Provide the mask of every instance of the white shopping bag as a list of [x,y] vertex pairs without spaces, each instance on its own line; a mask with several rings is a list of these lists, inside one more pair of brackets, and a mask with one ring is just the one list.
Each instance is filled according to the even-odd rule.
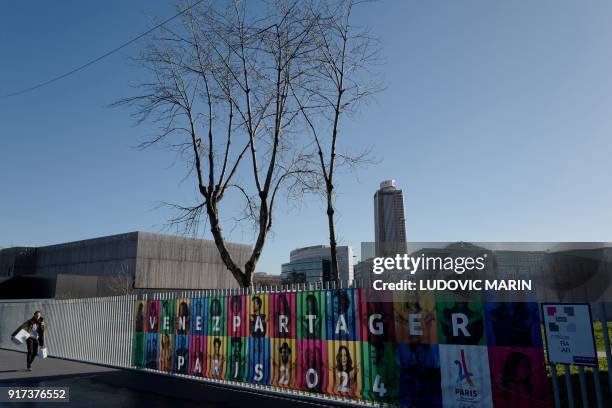
[[38,351],[38,357],[43,359],[46,358],[47,358],[48,354],[47,348],[45,347],[40,347]]
[[28,338],[30,337],[30,335],[26,330],[22,329],[14,336],[12,337],[12,341],[16,344],[20,345],[21,344]]

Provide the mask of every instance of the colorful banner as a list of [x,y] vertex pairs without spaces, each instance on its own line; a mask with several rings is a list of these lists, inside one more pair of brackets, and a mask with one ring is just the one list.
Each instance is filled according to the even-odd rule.
[[538,304],[535,302],[486,302],[484,306],[486,318],[486,334],[489,345],[500,346],[533,347],[542,348],[542,339]]
[[547,390],[546,377],[546,366],[541,348],[525,347],[488,347],[493,402],[495,407],[506,407],[510,408],[523,407],[550,407],[550,401]]
[[322,393],[326,390],[327,380],[327,350],[325,340],[303,339],[305,340],[298,340],[298,345],[299,363],[297,380],[298,384],[297,388],[306,391],[318,393]]
[[297,383],[298,362],[297,343],[295,339],[287,338],[273,338],[271,341],[272,368],[270,384],[274,386],[289,388],[298,388]]
[[486,302],[436,302],[432,293],[400,292],[391,293],[366,289],[334,289],[326,290],[152,300],[134,302],[131,366],[221,380],[245,382],[394,405],[438,407],[546,406],[549,401],[537,303]]
[[176,302],[176,309],[175,307],[176,314],[174,318],[175,325],[176,327],[174,332],[178,335],[189,335],[190,323],[189,299],[178,299]]
[[147,333],[159,333],[160,311],[160,302],[157,300],[152,300],[147,302],[147,314],[146,329]]
[[189,375],[201,377],[206,371],[206,348],[207,344],[205,336],[197,335],[191,335],[189,348],[190,352],[189,365]]
[[205,377],[217,379],[225,379],[226,373],[227,340],[226,331],[226,298],[222,296],[208,297],[207,312],[207,322],[206,373]]
[[173,372],[183,374],[188,374],[189,364],[189,336],[182,334],[177,334],[175,337],[174,351],[173,360]]
[[486,341],[482,302],[441,302],[437,304],[438,314],[438,336],[440,344],[475,345],[487,345]]
[[160,328],[160,333],[170,334],[174,334],[174,305],[175,301],[166,299],[160,302],[161,307]]
[[439,344],[443,406],[448,407],[468,408],[475,407],[492,407],[491,385],[490,378],[488,356],[486,347],[474,345]]
[[158,365],[159,339],[159,334],[155,333],[147,333],[146,336],[145,366],[145,368],[152,369],[158,369]]
[[173,365],[174,343],[174,335],[166,333],[160,334],[159,359],[158,369],[161,371],[172,372]]
[[[399,384],[399,403],[403,406],[411,406],[442,407],[441,375],[440,368],[439,346],[435,344],[400,343],[398,346]],[[390,396],[390,402],[396,403],[396,400]]]
[[206,316],[207,310],[207,303],[206,298],[199,297],[191,299],[190,330],[190,334],[193,336],[201,336],[206,334],[207,322]]
[[145,366],[145,358],[146,350],[145,339],[146,323],[145,319],[146,313],[146,301],[136,301],[134,307],[133,335],[132,340],[131,362],[134,367],[141,368]]

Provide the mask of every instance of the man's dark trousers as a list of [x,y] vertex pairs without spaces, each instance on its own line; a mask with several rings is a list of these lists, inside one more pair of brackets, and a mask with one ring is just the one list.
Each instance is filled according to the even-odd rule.
[[29,338],[26,340],[27,348],[27,369],[31,368],[31,365],[36,356],[37,356],[39,344],[37,339]]

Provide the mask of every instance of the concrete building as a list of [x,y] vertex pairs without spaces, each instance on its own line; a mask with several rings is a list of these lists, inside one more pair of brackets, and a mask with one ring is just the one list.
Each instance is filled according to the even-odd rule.
[[403,194],[402,190],[396,189],[395,180],[387,180],[380,183],[380,188],[374,195],[375,246],[375,256],[391,256],[406,253],[406,233]]
[[[329,246],[323,245],[316,245],[295,249],[290,252],[290,263],[293,263],[307,261],[315,261],[324,260],[331,261],[331,250]],[[337,255],[339,274],[340,279],[346,282],[352,282],[354,273],[353,252],[351,246],[337,246]]]
[[21,276],[34,274],[35,268],[35,258],[33,255],[35,248],[27,247],[12,247],[0,249],[0,277]]
[[[0,278],[5,278],[0,284],[0,298],[13,294],[15,289],[26,286],[30,288],[33,282],[38,282],[47,288],[42,293],[22,294],[28,297],[54,297],[58,298],[100,296],[122,293],[136,290],[233,288],[239,286],[223,263],[213,241],[142,232],[133,232],[123,234],[34,248],[8,248],[0,251]],[[251,251],[250,246],[230,243],[228,249],[238,263],[244,266]]]
[[283,284],[281,275],[276,275],[270,274],[263,272],[255,272],[252,277],[252,282],[254,286],[275,286]]

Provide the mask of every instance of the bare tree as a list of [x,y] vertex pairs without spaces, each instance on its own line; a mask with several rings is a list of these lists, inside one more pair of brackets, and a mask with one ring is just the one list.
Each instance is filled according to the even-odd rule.
[[302,177],[307,190],[321,192],[325,200],[331,257],[331,279],[339,281],[334,205],[337,168],[345,167],[354,169],[358,166],[372,161],[369,148],[358,153],[339,152],[338,143],[342,120],[349,114],[357,112],[361,103],[383,88],[368,69],[379,61],[377,40],[369,34],[368,30],[351,25],[351,16],[355,6],[366,1],[346,0],[332,1],[315,1],[310,3],[307,9],[310,17],[317,15],[315,28],[312,33],[316,51],[312,60],[314,68],[306,71],[312,76],[311,80],[292,85],[292,91],[298,86],[303,86],[295,95],[302,118],[314,140],[314,154],[306,157],[314,158],[314,164],[319,180],[314,180],[310,177]]
[[[241,286],[249,286],[268,234],[273,224],[274,207],[279,194],[290,179],[303,176],[311,171],[303,167],[304,157],[301,153],[299,133],[301,110],[297,98],[303,98],[307,81],[314,77],[312,59],[318,45],[314,33],[321,15],[297,0],[282,1],[259,3],[259,7],[238,1],[203,3],[185,12],[181,24],[171,27],[165,26],[157,37],[149,43],[137,60],[149,73],[148,79],[139,85],[137,95],[119,100],[114,106],[131,105],[138,122],[150,121],[158,126],[159,131],[141,146],[147,147],[163,143],[175,149],[187,165],[199,199],[193,205],[174,205],[179,214],[169,222],[195,234],[200,224],[206,220],[223,262]],[[228,219],[238,224],[248,223],[255,231],[252,251],[244,265],[235,259],[222,226]],[[243,203],[238,211],[231,207],[237,202]]]
[[113,270],[111,275],[103,279],[105,285],[109,292],[114,295],[125,295],[134,293],[134,277],[133,272],[131,272],[127,262],[122,262],[118,267]]

